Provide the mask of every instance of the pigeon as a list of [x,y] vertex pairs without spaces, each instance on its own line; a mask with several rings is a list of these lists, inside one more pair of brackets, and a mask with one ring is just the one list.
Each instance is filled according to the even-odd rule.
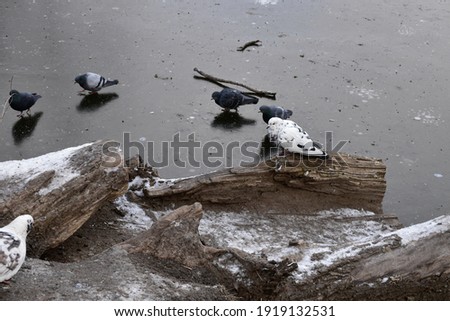
[[268,122],[267,130],[271,140],[276,141],[280,130],[288,127],[292,127],[298,129],[299,131],[303,131],[301,127],[298,124],[291,120],[284,120],[278,117],[272,117]]
[[212,97],[216,103],[221,107],[228,111],[231,109],[237,110],[239,106],[247,104],[258,104],[258,98],[245,95],[239,91],[235,89],[229,88],[225,88],[219,92],[213,92]]
[[107,79],[102,76],[95,73],[89,72],[86,73],[78,76],[77,76],[74,81],[80,85],[84,90],[87,90],[91,92],[97,92],[101,90],[102,88],[107,87],[114,85],[116,85],[120,82],[117,80],[111,80]]
[[296,123],[290,120],[284,120],[278,117],[274,117],[269,120],[267,128],[270,138],[274,140],[276,144],[291,153],[296,153],[307,156],[323,157],[327,158],[327,154],[318,143],[314,142],[306,132]]
[[11,90],[9,93],[10,97],[8,101],[11,108],[17,111],[18,111],[22,112],[18,115],[18,117],[22,117],[23,112],[26,111],[29,116],[30,114],[30,109],[36,102],[41,96],[35,93],[21,92],[20,92],[16,90]]
[[0,229],[0,282],[4,282],[12,278],[20,269],[25,259],[26,253],[26,237],[31,230],[34,222],[32,215],[25,214],[17,217],[10,223]]
[[280,106],[268,106],[264,105],[259,108],[259,109],[262,114],[263,119],[265,123],[268,123],[271,118],[274,117],[278,117],[282,119],[286,119],[290,117],[293,113],[292,110],[287,110]]

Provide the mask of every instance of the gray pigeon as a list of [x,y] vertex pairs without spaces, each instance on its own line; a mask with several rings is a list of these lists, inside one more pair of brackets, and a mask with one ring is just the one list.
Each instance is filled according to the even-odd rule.
[[17,217],[10,223],[0,229],[0,282],[7,281],[17,273],[21,267],[25,259],[26,253],[26,237],[31,230],[33,225],[33,216],[26,214]]
[[264,105],[259,108],[259,109],[262,114],[263,119],[265,123],[268,123],[271,118],[274,117],[278,117],[282,119],[286,119],[290,117],[293,113],[292,110],[285,109],[283,108],[284,107],[272,105],[274,106],[268,106]]
[[11,108],[17,111],[18,111],[22,112],[18,115],[18,117],[22,117],[23,112],[27,110],[27,114],[30,114],[29,110],[36,102],[41,96],[35,93],[20,92],[16,90],[11,90],[9,93],[10,97],[8,101]]
[[82,91],[87,90],[93,92],[97,92],[101,90],[102,88],[107,87],[114,85],[116,85],[120,82],[117,80],[111,80],[107,79],[102,76],[95,73],[89,72],[86,73],[81,75],[80,75],[75,78],[75,83],[78,83],[84,90]]
[[235,89],[229,88],[225,88],[219,92],[213,92],[212,97],[216,103],[221,107],[227,110],[233,109],[237,110],[239,106],[247,104],[258,104],[258,98],[244,95],[239,91]]

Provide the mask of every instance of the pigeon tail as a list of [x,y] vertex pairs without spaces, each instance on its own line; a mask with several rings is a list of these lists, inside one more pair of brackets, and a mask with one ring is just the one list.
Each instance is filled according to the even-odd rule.
[[258,98],[249,96],[244,96],[242,103],[243,104],[257,104],[259,100]]
[[111,85],[116,85],[120,82],[117,80],[107,80],[105,84],[102,86],[104,87],[113,86]]

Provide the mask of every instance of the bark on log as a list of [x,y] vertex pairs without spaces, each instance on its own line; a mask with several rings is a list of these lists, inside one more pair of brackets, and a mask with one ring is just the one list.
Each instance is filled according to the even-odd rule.
[[[384,232],[376,230],[378,226],[372,224],[362,225],[361,229],[368,228],[374,229],[372,237],[358,239],[348,244],[341,245],[337,243],[333,251],[318,252],[310,257],[317,264],[306,274],[300,277],[298,271],[304,269],[303,258],[308,251],[315,251],[315,245],[309,240],[303,240],[306,246],[297,247],[279,261],[269,260],[235,248],[207,246],[199,235],[198,227],[202,214],[202,207],[198,202],[191,206],[183,206],[160,220],[149,230],[135,238],[117,245],[132,255],[150,257],[153,267],[156,262],[164,267],[171,266],[166,272],[178,278],[184,269],[184,279],[196,276],[196,281],[212,284],[222,284],[232,294],[240,298],[251,300],[348,300],[352,299],[365,300],[450,299],[449,285],[450,275],[450,251],[448,247],[450,239],[450,216],[444,216],[422,224],[398,230],[386,226],[378,225]],[[339,219],[335,220],[331,217],[328,223],[336,233],[337,239],[343,239],[338,231],[346,229],[344,221]],[[310,218],[308,229],[315,229],[314,233],[323,233],[320,222],[316,224],[310,222],[324,218]],[[360,221],[361,217],[354,217],[346,221]],[[355,235],[359,232],[355,226]],[[366,217],[362,223],[370,219]]]
[[28,254],[32,256],[39,256],[47,250],[56,247],[68,238],[77,230],[106,202],[126,192],[128,185],[128,171],[122,167],[105,168],[103,163],[102,142],[96,142],[26,160],[4,162],[0,164],[0,224],[4,225],[15,217],[24,213],[29,213],[33,216],[35,221],[33,233],[28,238],[29,249]]
[[[317,245],[308,239],[301,245],[289,244],[289,255],[279,260],[272,260],[236,248],[207,245],[197,229],[204,213],[200,204],[196,203],[191,206],[184,206],[160,219],[148,230],[129,240],[116,245],[102,253],[84,261],[66,264],[45,262],[35,259],[28,261],[9,286],[0,287],[0,300],[116,300],[120,299],[141,300],[231,300],[235,299],[260,300],[362,300],[449,299],[450,257],[448,246],[450,239],[450,216],[444,216],[423,224],[398,230],[356,231],[351,232],[376,232],[370,237],[362,237],[346,244],[338,245],[333,251],[317,252],[308,260],[317,264],[302,276],[300,271],[305,269],[304,259]],[[314,229],[312,236],[322,231],[321,227],[325,221],[335,232],[337,241],[349,232],[344,220],[313,217],[306,229]],[[373,224],[361,226],[375,228]],[[330,263],[330,257],[334,257],[334,261]]]
[[[203,245],[198,229],[203,213],[201,203],[195,203],[190,206],[182,206],[158,221],[147,231],[132,239],[117,245],[135,257],[145,256],[147,260],[151,259],[151,266],[159,265],[163,263],[165,272],[169,273],[178,278],[184,274],[189,280],[195,276],[196,281],[208,284],[221,284],[230,290],[230,294],[248,298],[252,296],[262,298],[267,298],[267,293],[271,293],[277,285],[290,274],[297,267],[296,263],[287,260],[277,263],[270,263],[263,259],[251,255],[238,249],[228,248],[217,248]],[[241,279],[236,279],[228,269],[230,265],[238,266],[241,270]]]
[[[79,300],[120,299],[153,300],[193,299],[201,300],[250,299],[295,300],[400,299],[449,299],[450,257],[448,246],[450,239],[450,216],[444,216],[416,226],[398,229],[396,217],[381,214],[381,202],[385,189],[385,166],[378,160],[345,155],[322,164],[313,163],[295,158],[290,159],[278,170],[279,164],[268,162],[254,167],[228,170],[173,182],[159,178],[156,173],[133,158],[128,164],[133,175],[138,175],[153,187],[144,189],[144,198],[135,194],[134,200],[143,200],[154,208],[203,200],[209,209],[219,209],[227,212],[205,212],[199,203],[182,207],[156,221],[150,229],[101,253],[82,261],[64,264],[31,259],[13,279],[13,289],[0,287],[0,300],[26,300],[55,299]],[[129,174],[126,168],[102,168],[101,142],[58,152],[53,169],[42,165],[51,158],[35,158],[31,162],[1,163],[9,169],[19,166],[8,177],[0,166],[0,211],[5,222],[24,212],[32,212],[36,221],[36,228],[29,238],[32,255],[38,255],[72,235],[100,206],[124,192],[128,186]],[[343,207],[375,211],[377,216],[363,211],[335,212],[307,215],[315,211]],[[97,234],[93,224],[80,229],[88,228],[90,237]]]
[[[363,209],[377,213],[382,213],[382,202],[386,188],[385,174],[386,168],[382,161],[377,159],[340,154],[328,160],[307,160],[292,155],[283,162],[280,170],[274,170],[278,165],[275,159],[250,167],[227,169],[191,178],[177,180],[173,183],[163,184],[144,189],[146,205],[158,209],[189,204],[195,201],[201,202],[205,209],[235,211],[247,210],[254,212],[311,214],[321,210],[344,208]],[[154,177],[152,181],[158,181],[158,177]]]

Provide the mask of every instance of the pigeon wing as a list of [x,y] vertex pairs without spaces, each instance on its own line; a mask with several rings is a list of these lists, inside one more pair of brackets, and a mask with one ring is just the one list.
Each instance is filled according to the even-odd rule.
[[104,77],[101,76],[95,73],[88,72],[86,75],[86,80],[87,86],[89,89],[90,90],[96,90],[94,91],[101,89],[105,81]]
[[21,253],[21,241],[18,237],[11,233],[6,231],[0,231],[0,282],[10,279],[18,270],[22,264],[25,258],[23,253]]

